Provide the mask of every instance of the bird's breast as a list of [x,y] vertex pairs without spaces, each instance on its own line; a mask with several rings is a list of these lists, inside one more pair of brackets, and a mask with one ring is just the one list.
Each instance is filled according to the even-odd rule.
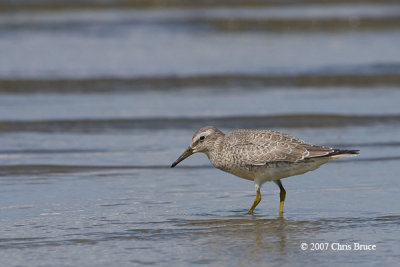
[[211,155],[208,155],[210,161],[214,166],[215,167],[223,171],[248,180],[254,180],[254,174],[249,166],[244,165],[230,157],[225,154],[223,155],[213,154],[215,155],[209,154]]

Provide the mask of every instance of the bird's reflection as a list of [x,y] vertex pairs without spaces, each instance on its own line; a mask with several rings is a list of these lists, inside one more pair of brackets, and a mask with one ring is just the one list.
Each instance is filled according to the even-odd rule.
[[198,245],[200,244],[209,248],[204,251],[212,251],[219,257],[225,257],[233,254],[238,255],[244,259],[263,260],[266,256],[279,263],[285,263],[285,256],[291,253],[296,252],[301,253],[300,244],[304,241],[309,241],[319,234],[345,228],[351,228],[367,224],[398,223],[400,220],[400,216],[393,216],[358,218],[340,218],[307,220],[285,219],[284,217],[270,218],[254,215],[256,216],[230,217],[213,219],[197,220],[187,220],[180,225],[196,234],[192,236],[193,243]]

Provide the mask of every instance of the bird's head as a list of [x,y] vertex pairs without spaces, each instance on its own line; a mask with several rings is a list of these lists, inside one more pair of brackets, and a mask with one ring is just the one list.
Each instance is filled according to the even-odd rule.
[[182,161],[191,155],[195,153],[200,152],[207,154],[214,149],[216,140],[225,134],[215,127],[211,126],[207,126],[202,128],[195,133],[189,146],[175,162],[171,166],[171,168],[175,167],[178,163]]

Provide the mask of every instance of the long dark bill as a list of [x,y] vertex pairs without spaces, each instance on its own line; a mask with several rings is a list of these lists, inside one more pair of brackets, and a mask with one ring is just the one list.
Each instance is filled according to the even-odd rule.
[[191,148],[189,147],[186,151],[182,153],[182,154],[171,166],[171,168],[173,168],[179,163],[188,157],[193,154],[193,152]]

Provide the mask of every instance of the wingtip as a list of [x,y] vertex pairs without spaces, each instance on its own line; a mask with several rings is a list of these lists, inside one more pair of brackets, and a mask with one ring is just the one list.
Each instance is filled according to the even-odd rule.
[[330,156],[334,158],[347,157],[352,157],[357,156],[360,152],[360,150],[346,150],[336,149]]
[[349,154],[358,155],[360,152],[360,150],[343,150],[343,154]]

